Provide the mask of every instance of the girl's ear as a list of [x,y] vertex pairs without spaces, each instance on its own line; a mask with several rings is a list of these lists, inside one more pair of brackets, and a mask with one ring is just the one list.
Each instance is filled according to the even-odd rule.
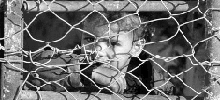
[[132,56],[133,57],[138,57],[142,50],[143,50],[145,42],[146,42],[145,39],[141,39],[141,40],[134,42],[131,50],[130,53]]

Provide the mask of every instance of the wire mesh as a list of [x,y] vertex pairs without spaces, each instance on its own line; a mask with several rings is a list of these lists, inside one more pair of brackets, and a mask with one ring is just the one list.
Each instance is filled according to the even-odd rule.
[[[96,10],[96,6],[104,2],[103,0],[99,1],[87,1],[87,5],[94,7],[88,12],[80,13],[79,21],[74,23],[70,22],[61,15],[56,13],[51,9],[51,5],[58,4],[56,0],[50,1],[41,0],[43,1],[35,1],[37,5],[44,2],[45,10],[39,12],[28,22],[22,21],[23,27],[18,34],[24,33],[35,42],[30,46],[38,45],[34,43],[41,43],[43,46],[34,50],[25,50],[24,47],[14,47],[7,51],[2,43],[0,49],[5,52],[4,58],[0,58],[0,62],[9,65],[8,69],[22,73],[23,79],[18,88],[19,88],[15,95],[15,99],[30,98],[37,98],[41,100],[48,99],[59,98],[51,92],[43,92],[45,91],[66,92],[61,95],[70,95],[67,97],[58,99],[82,99],[81,95],[87,92],[92,92],[93,97],[88,99],[98,99],[103,93],[112,94],[118,99],[125,99],[127,93],[133,94],[131,98],[138,93],[144,93],[138,99],[145,99],[147,98],[156,99],[150,95],[159,95],[167,99],[181,99],[172,97],[169,95],[184,96],[191,96],[191,99],[198,99],[198,97],[204,97],[211,98],[212,94],[209,90],[212,85],[208,86],[206,80],[208,76],[215,75],[208,69],[215,65],[219,65],[219,61],[211,60],[208,49],[208,43],[211,39],[215,38],[219,39],[218,34],[209,33],[205,34],[205,23],[212,28],[210,32],[219,32],[220,27],[213,27],[207,16],[212,10],[220,10],[219,8],[209,8],[204,11],[204,1],[196,0],[197,4],[186,11],[182,12],[175,12],[166,6],[168,2],[163,0],[159,1],[165,8],[165,12],[161,13],[152,12],[147,14],[140,11],[149,1],[143,1],[141,5],[138,1],[128,0],[126,1],[136,9],[134,11],[126,12],[118,12],[100,11]],[[38,19],[47,12],[55,18],[57,23],[52,25],[46,24],[47,27],[52,28],[67,27],[57,33],[63,34],[57,36],[53,33],[52,37],[57,37],[53,40],[47,39],[48,40],[40,39],[36,35],[31,32],[40,30],[30,30]],[[71,34],[73,30],[79,31],[79,38],[77,38],[79,43],[74,45],[71,49],[63,49],[56,47],[50,44],[61,42]],[[151,79],[146,79],[133,73],[139,69],[143,73],[150,71],[143,71],[142,67],[149,67],[153,67]],[[16,4],[17,0],[7,1],[7,14],[12,14],[22,19],[24,18],[13,9],[13,4]],[[15,43],[21,40],[16,40],[13,36],[17,32],[9,32],[14,34],[7,35],[8,31],[6,31],[4,37],[0,38],[1,42],[9,38]],[[24,59],[9,60],[5,58],[16,55],[24,57]],[[26,64],[23,68],[16,66],[16,62]],[[129,78],[135,82],[135,86],[129,87],[130,83]],[[219,78],[215,79],[213,84],[218,84]],[[148,87],[146,81],[152,81]],[[31,90],[31,92],[25,92],[22,90]],[[40,24],[40,28],[46,26]],[[34,97],[32,91],[36,91]],[[145,64],[150,62],[149,66]],[[160,100],[163,98],[155,98]],[[141,89],[145,92],[140,92]],[[139,49],[133,49],[137,47]],[[12,19],[8,17],[7,19]],[[48,20],[52,18],[51,16]]]

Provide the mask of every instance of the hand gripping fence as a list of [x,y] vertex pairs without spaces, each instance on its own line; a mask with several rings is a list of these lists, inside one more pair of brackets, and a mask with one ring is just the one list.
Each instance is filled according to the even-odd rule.
[[[161,0],[153,1],[149,0],[141,1],[130,0],[120,1],[89,1],[63,1],[51,0],[53,1],[37,0],[30,1],[22,0],[6,0],[1,2],[1,22],[4,22],[4,29],[1,28],[0,42],[1,84],[1,100],[82,100],[87,99],[91,100],[95,99],[102,100],[108,99],[113,100],[137,100],[189,100],[220,100],[220,20],[220,0],[195,0],[169,1]],[[89,31],[80,27],[93,13],[97,13],[105,19],[107,19],[108,30],[110,33],[113,23],[125,19],[130,16],[137,16],[139,24],[133,31],[142,26],[147,26],[142,30],[146,30],[150,33],[148,35],[146,31],[142,52],[139,56],[133,57],[129,64],[131,64],[125,72],[115,66],[111,66],[112,70],[118,73],[116,77],[112,76],[110,84],[103,86],[91,78],[91,73],[86,75],[87,71],[92,72],[94,63],[101,62],[96,59],[91,59],[92,53],[96,53],[98,50],[90,51],[85,49],[89,45],[95,46],[103,37],[111,38],[110,34],[106,36],[96,37]],[[124,90],[119,86],[123,91],[122,93],[114,90],[114,84],[119,84],[121,80],[128,76],[135,81],[138,85]],[[85,34],[94,36],[96,40],[87,45],[80,45],[81,34]],[[107,18],[105,13],[120,12],[128,14],[112,21]],[[71,44],[70,48],[63,49],[67,38],[76,43]],[[77,53],[82,49],[87,52],[92,52],[91,55]],[[130,86],[133,81],[126,81],[125,85]],[[65,18],[62,13],[68,13],[69,18]],[[28,17],[24,17],[32,13],[36,16]],[[40,31],[47,27],[49,31]],[[47,17],[40,17],[48,13]],[[53,29],[58,30],[56,35]],[[92,61],[84,61],[89,58]],[[110,63],[113,59],[107,59]],[[107,79],[107,74],[103,80]],[[142,21],[142,17],[146,19]],[[76,19],[74,23],[72,19]],[[55,18],[55,21],[50,20]],[[134,90],[139,92],[132,92]]]

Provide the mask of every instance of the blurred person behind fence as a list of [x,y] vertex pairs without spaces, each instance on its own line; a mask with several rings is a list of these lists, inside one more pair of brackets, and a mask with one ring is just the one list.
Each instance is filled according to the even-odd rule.
[[[125,13],[117,13],[109,14],[105,13],[101,14],[96,12],[89,15],[83,22],[83,30],[87,32],[82,32],[81,45],[81,54],[79,55],[74,54],[68,55],[54,52],[53,50],[46,50],[38,53],[33,56],[33,60],[44,65],[34,67],[35,72],[32,73],[29,82],[34,85],[41,86],[40,90],[55,91],[66,91],[64,90],[72,91],[77,90],[78,87],[82,87],[89,83],[82,81],[86,77],[80,77],[80,70],[86,67],[88,68],[82,72],[93,80],[97,85],[109,88],[112,92],[123,93],[126,88],[127,88],[127,84],[125,76],[127,71],[128,66],[132,57],[138,57],[141,52],[145,42],[145,30],[140,21],[139,17],[135,15],[129,15]],[[89,64],[83,65],[79,65],[80,61]],[[84,57],[83,61],[78,58],[83,55]],[[47,66],[50,65],[50,67]]]

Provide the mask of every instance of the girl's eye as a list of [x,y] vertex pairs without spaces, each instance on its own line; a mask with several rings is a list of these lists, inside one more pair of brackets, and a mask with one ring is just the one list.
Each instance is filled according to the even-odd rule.
[[88,42],[94,42],[95,40],[96,39],[91,37],[87,37],[83,39],[86,40]]
[[111,42],[111,45],[114,46],[120,46],[120,43],[116,42]]

